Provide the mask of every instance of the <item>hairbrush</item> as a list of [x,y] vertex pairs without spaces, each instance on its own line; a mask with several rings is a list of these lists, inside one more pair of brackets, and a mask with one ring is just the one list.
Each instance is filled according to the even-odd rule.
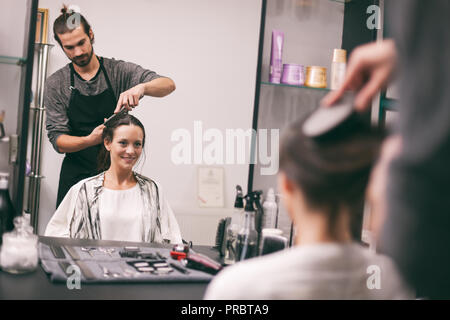
[[227,228],[231,222],[231,218],[227,217],[220,220],[218,224],[216,233],[215,244],[214,248],[218,250],[221,256],[225,255],[226,244],[227,238],[226,232]]
[[128,113],[128,111],[125,107],[121,107],[123,108],[118,112],[114,114],[107,119],[106,120],[103,124],[106,126],[112,122],[116,119]]
[[354,92],[348,91],[333,105],[329,107],[321,106],[314,111],[306,120],[303,125],[303,133],[307,136],[313,138],[320,138],[325,136],[337,129],[341,127],[356,114],[354,107]]

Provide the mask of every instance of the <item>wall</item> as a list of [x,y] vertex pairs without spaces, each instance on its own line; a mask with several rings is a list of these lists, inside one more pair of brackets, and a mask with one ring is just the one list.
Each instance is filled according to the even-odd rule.
[[[251,128],[256,72],[261,1],[177,0],[168,1],[164,0],[151,1],[135,0],[126,2],[99,0],[94,1],[78,0],[71,3],[78,5],[92,27],[95,34],[94,49],[98,55],[134,62],[173,79],[178,87],[174,93],[164,99],[145,97],[133,114],[143,121],[149,138],[146,147],[146,159],[140,172],[160,182],[175,213],[179,219],[183,233],[183,220],[191,221],[196,215],[209,217],[208,228],[201,227],[193,233],[191,225],[186,227],[187,238],[198,244],[212,244],[217,223],[220,217],[228,215],[234,202],[234,186],[239,183],[246,190],[248,175],[248,165],[225,165],[225,208],[209,210],[198,208],[196,191],[197,181],[197,165],[175,165],[171,160],[171,149],[176,143],[170,141],[172,132],[179,128],[185,128],[193,134],[194,120],[202,120],[203,129],[216,128],[225,133],[226,128]],[[42,168],[43,179],[40,205],[39,230],[43,234],[46,225],[54,211],[62,156],[54,151],[45,136],[43,145]],[[50,52],[49,75],[69,62],[57,44]],[[50,30],[63,2],[51,0],[41,0],[39,7],[50,9],[49,26]],[[50,33],[51,42],[56,43]]]

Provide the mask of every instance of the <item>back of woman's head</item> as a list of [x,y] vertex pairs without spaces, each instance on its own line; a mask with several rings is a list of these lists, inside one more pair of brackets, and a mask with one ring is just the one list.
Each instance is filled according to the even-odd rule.
[[316,139],[305,136],[302,130],[304,119],[291,124],[283,136],[280,149],[280,169],[301,191],[309,208],[316,209],[327,214],[332,222],[339,209],[345,208],[350,211],[363,200],[372,167],[378,155],[382,136],[378,131],[371,128],[369,124],[358,123],[354,130],[348,130],[335,135],[329,136],[325,139]]
[[[125,114],[116,118],[112,121],[107,124],[104,129],[102,135],[102,141],[106,141],[110,142],[113,141],[114,135],[115,130],[119,127],[123,125],[127,125],[128,126],[132,125],[140,127],[142,130],[143,134],[142,149],[145,145],[145,129],[142,123],[135,117],[129,114]],[[111,164],[109,151],[105,148],[103,142],[98,158],[98,170],[99,172],[103,171],[108,170]]]

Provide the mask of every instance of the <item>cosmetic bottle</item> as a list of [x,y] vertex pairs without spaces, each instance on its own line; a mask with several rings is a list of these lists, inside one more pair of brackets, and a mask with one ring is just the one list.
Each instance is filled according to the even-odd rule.
[[244,220],[244,214],[243,195],[241,186],[237,185],[236,188],[236,196],[235,200],[234,209],[231,222],[228,226],[226,230],[226,243],[225,252],[224,263],[228,265],[236,263],[237,238],[239,232],[242,227]]
[[281,80],[282,70],[282,52],[284,40],[284,32],[277,30],[272,30],[272,41],[270,61],[270,67],[269,82],[279,84]]
[[263,208],[261,204],[261,197],[263,192],[259,190],[260,191],[254,191],[251,193],[253,201],[253,206],[255,210],[255,229],[258,235],[258,238],[257,245],[259,249],[261,233],[263,226],[264,216],[264,212]]
[[346,67],[346,50],[340,49],[334,49],[333,54],[333,59],[331,69],[331,90],[337,90],[341,86],[343,82],[345,77]]
[[254,257],[257,255],[258,243],[258,234],[255,228],[255,211],[253,205],[253,199],[252,195],[247,195],[245,198],[246,202],[245,209],[245,215],[244,224],[239,233],[237,239],[237,261],[240,261]]
[[327,86],[327,71],[325,67],[317,66],[307,66],[306,69],[306,73],[305,86],[309,87],[318,88],[326,88]]
[[8,183],[9,173],[0,173],[0,245],[2,242],[2,237],[4,233],[11,231],[14,227],[13,220],[16,215],[16,213],[11,200],[9,193],[8,187]]
[[303,65],[295,64],[283,64],[283,68],[281,82],[282,84],[286,84],[291,85],[300,86],[304,85],[305,80],[304,67]]
[[266,199],[263,204],[264,215],[263,228],[276,228],[277,220],[277,209],[278,209],[276,201],[274,189],[270,188],[267,195]]

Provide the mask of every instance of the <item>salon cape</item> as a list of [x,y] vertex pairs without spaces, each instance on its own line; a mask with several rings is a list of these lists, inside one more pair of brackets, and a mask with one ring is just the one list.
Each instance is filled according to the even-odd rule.
[[[86,239],[102,239],[101,234],[99,208],[99,196],[103,190],[104,172],[98,175],[82,180],[71,188],[57,209],[47,226],[45,233],[46,236],[75,238]],[[133,172],[139,186],[144,206],[142,221],[143,227],[142,242],[171,243],[177,244],[182,243],[181,233],[177,222],[173,212],[157,184],[152,180],[135,172]]]

